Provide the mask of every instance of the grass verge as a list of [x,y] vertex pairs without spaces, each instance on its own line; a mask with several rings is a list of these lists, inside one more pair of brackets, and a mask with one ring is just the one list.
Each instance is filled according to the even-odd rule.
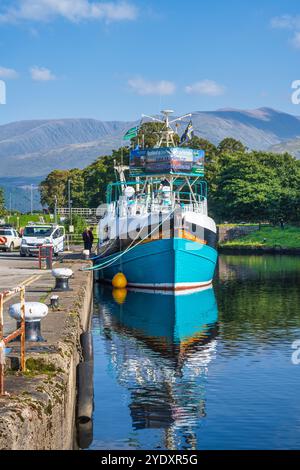
[[231,241],[224,242],[219,244],[220,247],[229,248],[237,248],[235,249],[244,248],[291,248],[300,249],[300,227],[287,226],[283,229],[276,227],[263,227],[259,230]]

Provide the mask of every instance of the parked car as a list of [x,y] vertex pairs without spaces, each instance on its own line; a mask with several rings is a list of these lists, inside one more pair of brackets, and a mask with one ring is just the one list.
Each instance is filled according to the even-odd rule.
[[21,244],[21,237],[19,233],[12,227],[8,226],[1,226],[0,229],[0,250],[12,252],[15,248],[19,248]]
[[52,245],[54,254],[56,255],[64,250],[65,235],[65,231],[64,227],[53,224],[46,225],[42,224],[32,224],[25,227],[24,231],[21,245],[20,250],[20,256],[31,256],[38,255],[39,251],[39,246],[44,245]]

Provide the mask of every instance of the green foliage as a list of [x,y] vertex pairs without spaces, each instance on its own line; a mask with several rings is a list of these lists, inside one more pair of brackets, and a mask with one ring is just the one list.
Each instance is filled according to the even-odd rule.
[[114,169],[114,160],[118,164],[128,165],[129,157],[129,150],[126,146],[117,150],[113,150],[112,155],[100,157],[94,162],[84,169],[60,170],[53,170],[40,185],[41,199],[41,203],[49,207],[53,212],[55,203],[55,195],[57,198],[58,207],[67,207],[68,203],[68,180],[71,180],[71,198],[73,207],[98,207],[101,203],[106,201],[106,190],[109,183],[115,181],[116,177]]
[[235,139],[230,137],[231,138],[226,138],[221,141],[218,146],[217,149],[219,155],[227,154],[231,154],[235,153],[240,152],[244,153],[247,149],[241,142]]
[[51,220],[49,215],[47,214],[40,213],[28,214],[23,214],[15,213],[11,215],[6,215],[5,220],[5,222],[10,224],[14,227],[18,229],[22,227],[24,228],[29,222],[34,222],[39,223],[40,221],[41,216],[46,223],[53,223],[53,220]]
[[[72,224],[74,227],[74,233],[78,234],[82,234],[87,225],[85,219],[82,218],[82,217],[77,214],[73,214],[72,217]],[[71,224],[71,222],[69,218],[67,218],[64,223],[66,230],[67,232]]]
[[199,136],[194,135],[191,140],[190,140],[182,145],[182,147],[187,147],[195,149],[201,149],[205,151],[205,162],[207,163],[215,160],[216,159],[217,151],[217,147],[206,139],[198,137]]
[[42,181],[39,187],[41,196],[41,201],[42,205],[47,206],[53,211],[55,204],[55,196],[57,199],[57,203],[59,207],[65,207],[67,199],[66,196],[66,191],[67,183],[69,176],[70,171],[62,170],[54,170],[48,175],[44,181]]
[[[73,207],[86,207],[85,192],[85,185],[84,176],[82,170],[78,169],[73,169],[68,172],[68,178],[71,182],[71,198]],[[65,197],[66,203],[68,199],[67,186],[65,186],[65,192],[64,190]]]
[[47,205],[53,212],[55,204],[55,196],[57,199],[57,203],[58,207],[66,207],[68,204],[68,181],[71,180],[71,199],[74,207],[86,207],[84,188],[84,179],[82,170],[76,169],[72,169],[70,170],[53,170],[40,185],[41,201],[42,205]]
[[298,219],[299,215],[300,181],[300,163],[293,157],[287,154],[282,155],[265,152],[239,152],[232,154],[224,153],[218,157],[218,161],[208,168],[208,178],[212,184],[211,191],[211,209],[219,220],[254,222],[270,221],[276,223],[282,219],[286,221],[294,221]]
[[[144,143],[145,147],[155,147],[157,144],[159,139],[160,133],[164,128],[166,126],[162,123],[158,122],[146,122],[141,125],[139,129],[138,136],[132,139],[131,142],[134,147],[139,143],[140,146]],[[174,136],[174,141],[175,145],[178,145],[180,140],[179,136],[176,133]]]
[[[300,214],[300,162],[288,154],[277,154],[268,152],[250,151],[240,142],[232,138],[223,139],[217,147],[205,139],[193,135],[192,140],[184,145],[193,148],[206,150],[205,174],[209,187],[209,206],[210,214],[220,222],[225,220],[231,222],[267,222],[278,223],[281,219],[285,222],[295,222],[299,220]],[[67,206],[68,196],[67,192],[68,180],[71,179],[71,198],[73,202],[73,207],[97,207],[106,200],[107,184],[116,181],[114,163],[127,165],[129,157],[129,147],[123,147],[113,151],[112,155],[101,157],[84,169],[56,170],[50,173],[40,186],[42,204],[48,205],[53,211],[55,196],[60,207]],[[141,126],[138,137],[132,140],[133,145],[141,142],[144,134],[145,146],[156,146],[159,130],[163,129],[163,124],[155,122],[148,122]],[[176,141],[177,145],[179,141],[178,135]]]
[[98,158],[96,161],[83,170],[83,175],[85,183],[85,196],[89,207],[98,207],[101,203],[106,202],[106,195],[107,185],[112,182],[116,181],[116,176],[114,168],[114,160],[118,166],[121,164],[128,165],[129,161],[129,150],[127,147],[123,147],[118,150],[113,150],[112,155]]

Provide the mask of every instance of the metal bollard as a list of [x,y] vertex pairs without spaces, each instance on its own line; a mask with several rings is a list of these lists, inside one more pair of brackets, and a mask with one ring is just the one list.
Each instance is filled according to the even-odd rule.
[[[45,341],[41,334],[41,321],[48,313],[48,308],[45,304],[38,302],[26,302],[25,307],[25,338],[27,341],[38,342]],[[9,311],[9,315],[17,321],[17,328],[19,329],[21,325],[21,314],[22,316],[21,307],[21,303],[17,303],[10,306]]]
[[52,270],[52,275],[55,277],[56,283],[54,290],[55,291],[64,291],[71,290],[69,287],[69,280],[72,275],[73,275],[73,271],[71,269],[67,268],[57,268]]
[[50,298],[50,305],[53,310],[55,310],[59,308],[59,296],[57,295],[52,295]]

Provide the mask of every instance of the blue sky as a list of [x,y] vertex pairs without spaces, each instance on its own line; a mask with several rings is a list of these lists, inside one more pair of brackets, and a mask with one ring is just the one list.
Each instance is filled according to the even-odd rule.
[[185,0],[129,0],[125,1],[73,0],[0,0],[0,80],[5,80],[7,91],[7,104],[0,106],[0,124],[25,119],[85,117],[107,120],[130,120],[138,118],[141,113],[156,113],[164,107],[170,107],[178,113],[223,108],[253,108],[267,106],[300,115],[300,107],[291,103],[291,82],[300,78],[300,6],[298,0],[253,0],[249,2],[233,0]]

